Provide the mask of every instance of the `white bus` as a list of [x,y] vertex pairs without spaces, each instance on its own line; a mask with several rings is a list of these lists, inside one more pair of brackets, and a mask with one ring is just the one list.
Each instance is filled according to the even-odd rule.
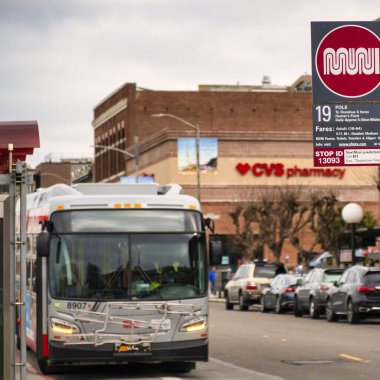
[[156,184],[143,185],[101,184],[81,184],[74,188],[64,185],[57,185],[27,196],[27,265],[26,326],[27,344],[37,355],[39,366],[44,373],[53,372],[64,366],[95,364],[143,362],[162,362],[165,369],[186,372],[195,368],[195,361],[208,361],[208,275],[205,225],[198,200],[183,194],[180,185],[160,186]]

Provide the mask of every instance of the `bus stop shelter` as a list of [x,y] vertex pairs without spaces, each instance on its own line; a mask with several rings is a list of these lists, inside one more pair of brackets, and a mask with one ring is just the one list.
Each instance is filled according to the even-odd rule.
[[[0,380],[16,380],[16,371],[20,370],[20,380],[26,379],[26,240],[26,197],[28,182],[28,175],[25,161],[27,155],[31,155],[40,145],[38,126],[37,121],[11,121],[7,122],[0,122],[0,256]],[[20,352],[20,360],[16,359],[15,351],[16,307],[20,309],[20,333],[21,337]],[[20,291],[16,298],[15,285],[16,272],[15,267],[15,246],[19,246],[20,258]],[[15,208],[16,194],[20,201],[20,212],[16,216]],[[20,227],[16,236],[16,223]]]

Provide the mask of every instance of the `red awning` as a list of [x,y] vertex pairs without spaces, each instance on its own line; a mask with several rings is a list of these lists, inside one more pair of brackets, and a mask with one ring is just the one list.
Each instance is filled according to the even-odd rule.
[[9,144],[13,144],[13,158],[14,162],[18,160],[25,161],[27,155],[33,154],[35,148],[40,147],[39,133],[37,121],[13,121],[11,122],[0,122],[0,173],[6,171],[8,166],[9,150],[8,151]]

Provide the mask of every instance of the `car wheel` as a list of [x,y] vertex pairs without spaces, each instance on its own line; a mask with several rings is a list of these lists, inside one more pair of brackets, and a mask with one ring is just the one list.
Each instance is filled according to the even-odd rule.
[[278,314],[282,314],[284,310],[283,309],[281,305],[281,298],[278,296],[276,299],[275,312]]
[[239,294],[239,306],[241,311],[247,311],[248,309],[248,305],[245,304],[244,301],[243,295],[241,291]]
[[226,310],[233,310],[233,304],[230,302],[228,292],[225,292],[225,297],[226,301],[225,306]]
[[319,313],[317,305],[316,305],[313,297],[311,297],[309,303],[309,314],[312,319],[318,319],[320,317],[320,313]]
[[260,299],[261,311],[261,312],[266,313],[270,310],[266,307],[265,306],[265,300],[263,295]]
[[326,320],[329,322],[334,322],[338,320],[338,319],[337,315],[333,312],[333,307],[331,299],[328,299],[326,303]]
[[301,317],[303,316],[303,312],[301,310],[298,302],[298,298],[296,297],[295,296],[294,303],[294,316],[297,317]]
[[353,302],[351,299],[349,299],[347,305],[347,319],[349,324],[358,324],[360,321],[360,316],[358,312],[356,311],[355,310]]

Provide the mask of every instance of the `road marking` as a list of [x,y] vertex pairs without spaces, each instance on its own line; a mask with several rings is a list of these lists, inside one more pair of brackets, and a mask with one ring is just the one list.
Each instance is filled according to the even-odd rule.
[[362,359],[362,358],[357,357],[346,354],[341,354],[338,356],[355,361],[367,363],[371,362],[370,361]]
[[222,365],[229,367],[233,369],[237,369],[244,372],[257,376],[260,376],[267,380],[284,380],[283,378],[256,371],[242,367],[235,365],[231,363],[214,358],[210,357],[209,360],[219,364]]
[[287,342],[287,339],[283,338],[280,340],[283,342]]
[[262,336],[265,338],[269,338],[269,336],[267,335]]

